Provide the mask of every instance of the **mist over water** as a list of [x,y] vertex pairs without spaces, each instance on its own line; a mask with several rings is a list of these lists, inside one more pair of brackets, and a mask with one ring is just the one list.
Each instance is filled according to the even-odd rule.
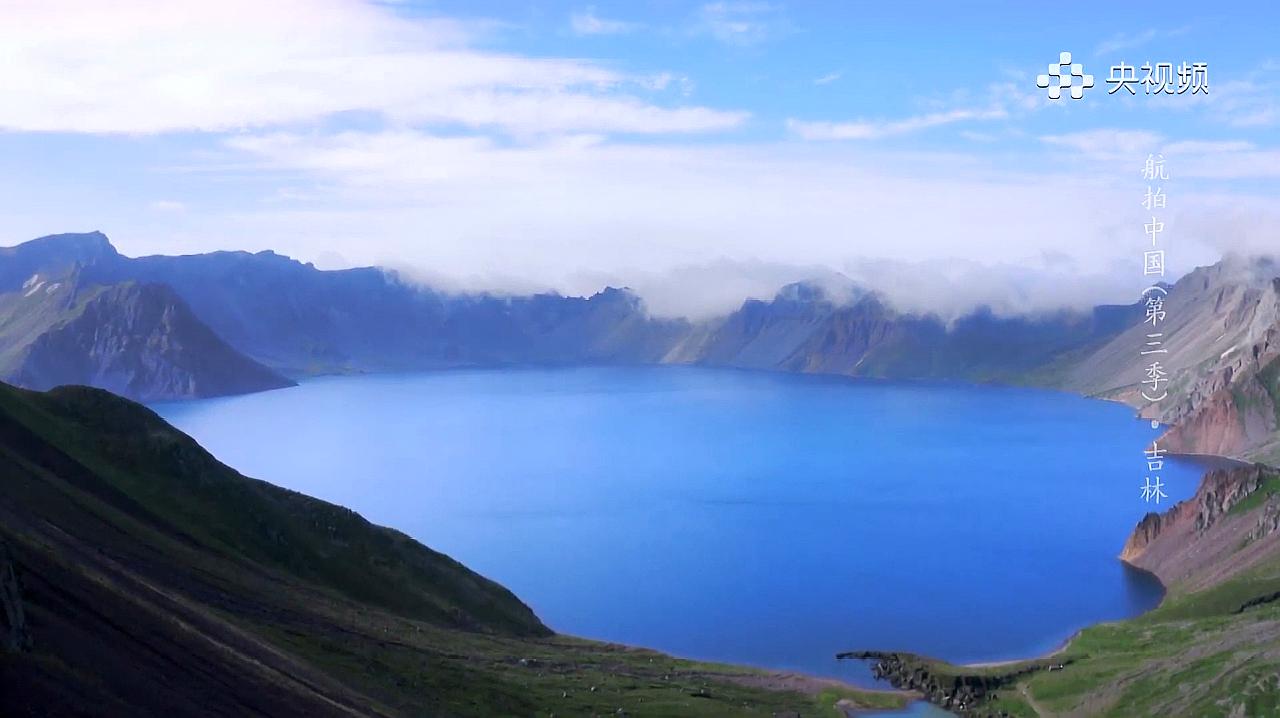
[[[874,381],[691,368],[462,371],[315,379],[291,389],[240,397],[159,405],[160,413],[243,473],[357,509],[372,521],[395,527],[509,587],[559,632],[662,649],[676,654],[869,681],[865,665],[834,661],[835,652],[857,649],[907,650],[957,661],[994,661],[1050,651],[1083,625],[1135,615],[1157,604],[1161,587],[1149,576],[1126,568],[1115,558],[1136,521],[1155,507],[1139,499],[1146,466],[1141,452],[1156,433],[1124,406],[1038,390]],[[1162,475],[1170,503],[1192,493],[1202,470],[1187,461],[1170,461]]]

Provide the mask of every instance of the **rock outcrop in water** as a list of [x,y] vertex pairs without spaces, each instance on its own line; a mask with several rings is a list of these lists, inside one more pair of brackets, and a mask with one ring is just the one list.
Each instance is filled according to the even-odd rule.
[[854,651],[837,654],[838,659],[846,659],[872,661],[872,674],[878,679],[887,681],[896,688],[920,693],[928,702],[969,718],[1005,718],[1010,715],[1002,710],[991,707],[991,703],[999,700],[1000,691],[1012,690],[1020,680],[1038,672],[1060,670],[1071,663],[1071,659],[1047,659],[1023,662],[1007,667],[969,668],[942,663],[910,653],[874,651]]

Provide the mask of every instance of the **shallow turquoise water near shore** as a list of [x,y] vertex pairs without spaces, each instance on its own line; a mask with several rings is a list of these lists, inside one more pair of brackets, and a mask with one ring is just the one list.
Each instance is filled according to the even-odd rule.
[[[559,632],[662,649],[679,655],[794,670],[866,682],[866,666],[834,660],[835,652],[856,649],[908,650],[956,661],[1003,660],[1048,652],[1085,624],[1135,615],[1156,605],[1161,591],[1150,577],[1125,568],[1115,557],[1136,520],[1155,507],[1139,498],[1146,467],[1141,451],[1157,433],[1123,406],[1040,390],[890,382],[691,368],[594,368],[477,370],[314,379],[296,388],[249,396],[158,405],[161,414],[241,472],[354,508],[375,522],[397,527],[514,590]],[[1191,494],[1203,467],[1175,459],[1161,473],[1170,502]]]

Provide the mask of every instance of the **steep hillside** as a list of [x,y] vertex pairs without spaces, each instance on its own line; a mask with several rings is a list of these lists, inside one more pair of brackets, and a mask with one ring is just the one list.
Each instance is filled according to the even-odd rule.
[[75,269],[64,275],[31,274],[16,291],[0,294],[0,378],[34,389],[45,389],[64,384],[85,384],[105,388],[141,401],[214,396],[262,391],[289,386],[293,383],[232,349],[198,319],[172,291],[164,285],[128,283],[109,286],[87,284],[79,271]]
[[1135,619],[1090,627],[1077,634],[1064,648],[1040,659],[985,666],[957,666],[915,655],[874,651],[852,652],[845,657],[872,660],[877,671],[898,686],[921,691],[933,701],[966,716],[1110,716],[1121,718],[1136,716],[1259,717],[1280,715],[1280,471],[1257,465],[1207,474],[1195,496],[1161,515],[1149,514],[1138,525],[1121,553],[1124,560],[1156,574],[1170,591],[1159,608]]
[[1162,514],[1150,513],[1139,523],[1121,554],[1122,559],[1159,577],[1166,586],[1177,594],[1202,591],[1244,574],[1267,562],[1280,559],[1280,471],[1259,464],[1235,469],[1214,471],[1205,476],[1196,494]]
[[504,588],[397,532],[371,524],[352,511],[238,475],[147,409],[99,390],[72,386],[43,394],[0,385],[0,716],[354,716],[629,715],[836,715],[834,706],[902,705],[901,695],[856,693],[837,684],[673,659],[660,654],[553,635],[524,604]]
[[[1198,268],[1170,287],[1163,309],[1167,317],[1157,330],[1139,322],[1071,367],[1060,384],[1061,388],[1123,401],[1173,427],[1161,443],[1172,451],[1223,455],[1267,461],[1280,461],[1280,362],[1280,267],[1273,260],[1229,258],[1213,266]],[[1140,397],[1145,365],[1158,359],[1170,378],[1168,398],[1154,404]],[[1142,357],[1138,354],[1151,331],[1161,332],[1167,354]]]

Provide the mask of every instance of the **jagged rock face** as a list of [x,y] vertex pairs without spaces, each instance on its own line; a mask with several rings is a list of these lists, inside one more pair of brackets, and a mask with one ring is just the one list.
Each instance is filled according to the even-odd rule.
[[803,290],[801,286],[785,287],[773,301],[747,300],[739,310],[720,322],[704,336],[699,336],[672,351],[672,360],[721,366],[835,373],[848,373],[874,349],[887,341],[892,314],[875,298],[865,298],[851,306],[840,306],[815,289]]
[[1175,425],[1166,438],[1168,449],[1189,453],[1208,453],[1237,456],[1266,454],[1265,447],[1274,440],[1280,415],[1280,320],[1280,278],[1273,278],[1252,286],[1219,287],[1214,290],[1215,308],[1222,318],[1222,336],[1235,336],[1234,342],[1219,355],[1207,359],[1198,367],[1184,371],[1179,400],[1165,416],[1166,421]]
[[[1280,510],[1280,494],[1267,493],[1255,498],[1257,492],[1270,491],[1280,474],[1274,469],[1259,464],[1211,472],[1205,476],[1195,495],[1162,514],[1149,513],[1140,521],[1127,541],[1119,558],[1133,565],[1152,572],[1168,587],[1189,591],[1210,586],[1248,569],[1280,545],[1280,533],[1276,532]],[[1247,500],[1257,504],[1248,511],[1232,511]]]
[[128,397],[146,401],[245,393],[289,386],[293,383],[234,351],[203,325],[171,290],[161,285],[122,284],[109,287],[81,287],[75,276],[58,283],[60,295],[10,295],[8,303],[18,303],[13,313],[44,313],[46,325],[26,336],[27,342],[10,348],[13,358],[5,377],[33,389],[46,389],[65,384],[82,384],[100,387]]
[[1258,541],[1280,530],[1280,501],[1267,501],[1258,515],[1255,526],[1250,532],[1246,540],[1248,542]]
[[1275,336],[1280,330],[1273,330],[1261,341],[1251,347],[1250,354],[1258,358],[1240,360],[1196,383],[1171,420],[1175,425],[1163,439],[1166,448],[1176,452],[1210,454],[1241,457],[1246,456],[1273,461],[1278,457],[1275,449],[1276,433],[1280,426],[1280,357]]

